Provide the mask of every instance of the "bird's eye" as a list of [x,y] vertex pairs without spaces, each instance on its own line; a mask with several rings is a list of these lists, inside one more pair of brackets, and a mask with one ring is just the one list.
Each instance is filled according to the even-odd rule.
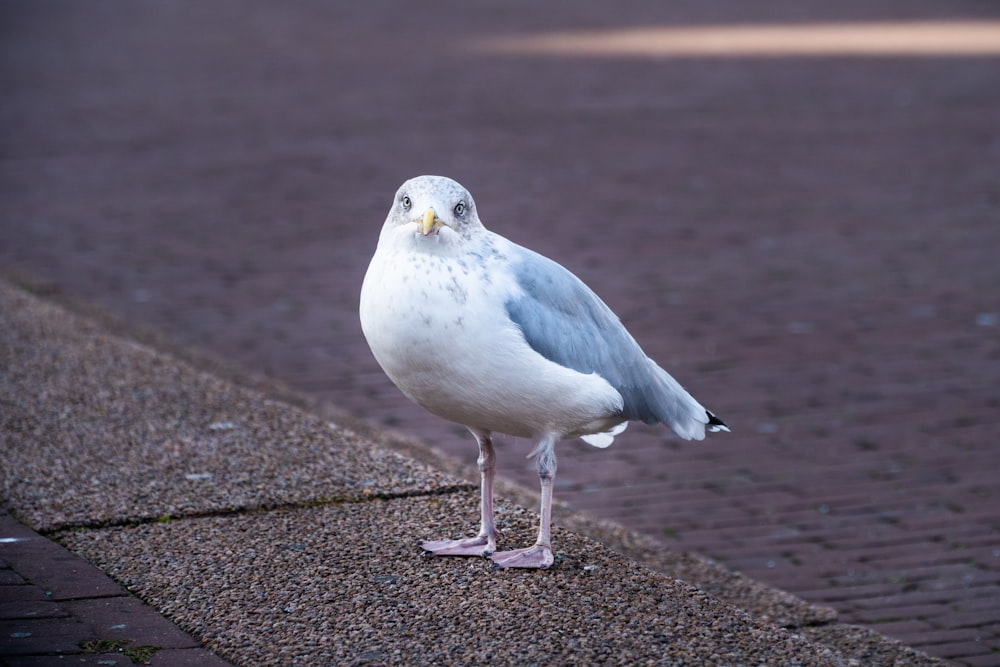
[[466,210],[466,205],[462,202],[460,202],[455,205],[454,210],[455,215],[459,217],[464,217]]
[[401,199],[402,206],[406,210],[410,209],[412,205],[412,202],[409,196],[404,195]]

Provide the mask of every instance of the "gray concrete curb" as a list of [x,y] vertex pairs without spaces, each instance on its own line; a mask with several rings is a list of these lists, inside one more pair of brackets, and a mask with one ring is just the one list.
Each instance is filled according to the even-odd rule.
[[[449,461],[413,442],[305,408],[309,400],[236,383],[157,348],[108,331],[108,327],[6,283],[0,283],[0,306],[5,324],[0,341],[4,505],[19,519],[82,556],[179,626],[177,637],[189,636],[233,664],[570,664],[859,664],[925,665],[942,663],[865,629],[837,624],[833,613],[737,575],[694,555],[672,553],[620,528],[561,510],[555,537],[559,564],[548,572],[493,571],[479,559],[427,559],[419,557],[417,539],[467,531],[474,521],[476,490]],[[0,544],[10,585],[1,589],[21,607],[49,587],[14,541]],[[508,539],[529,540],[535,519],[523,506],[533,502],[532,493],[505,484],[499,520]],[[9,664],[30,664],[32,654],[15,629],[6,635],[0,653]],[[115,584],[98,598],[135,605]],[[72,646],[52,643],[44,656],[72,654]],[[182,664],[165,651],[154,655],[152,664]],[[27,543],[60,551],[60,547],[32,538]],[[60,618],[88,614],[86,604]],[[74,559],[53,561],[88,569]],[[23,532],[5,516],[5,529]]]

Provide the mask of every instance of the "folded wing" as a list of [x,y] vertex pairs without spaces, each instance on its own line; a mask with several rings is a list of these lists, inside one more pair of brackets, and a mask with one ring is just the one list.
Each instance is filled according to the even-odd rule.
[[621,394],[624,403],[621,413],[622,418],[650,423],[664,423],[685,439],[703,439],[705,430],[727,430],[724,423],[703,407],[673,378],[646,355],[618,318],[602,300],[579,279],[559,264],[525,248],[516,245],[511,259],[521,293],[508,301],[506,307],[511,320],[519,327],[530,347],[549,360],[582,373],[597,373]]

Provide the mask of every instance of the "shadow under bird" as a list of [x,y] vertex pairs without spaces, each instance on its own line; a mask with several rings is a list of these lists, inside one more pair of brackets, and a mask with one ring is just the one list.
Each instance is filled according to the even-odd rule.
[[[489,556],[496,567],[546,568],[553,563],[550,528],[553,480],[556,472],[555,444],[560,439],[579,437],[592,446],[605,448],[634,420],[664,424],[684,439],[703,440],[707,431],[728,431],[726,424],[699,403],[673,377],[647,357],[610,308],[577,277],[557,263],[484,228],[471,194],[455,180],[439,176],[419,176],[404,183],[397,191],[362,286],[359,312],[364,335],[380,367],[404,394],[435,415],[465,426],[478,441],[481,478],[481,529],[472,538],[422,542],[423,549],[434,555]],[[531,547],[497,552],[493,502],[495,455],[491,439],[493,431],[536,441],[533,451],[541,484],[541,516],[537,542]]]

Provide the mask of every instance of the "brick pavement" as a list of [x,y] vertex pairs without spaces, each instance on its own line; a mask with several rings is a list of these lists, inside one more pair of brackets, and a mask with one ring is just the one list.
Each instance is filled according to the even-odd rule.
[[[837,7],[773,1],[750,12],[737,3],[635,3],[626,13],[599,3],[578,3],[571,18],[534,4],[416,13],[386,1],[351,10],[302,5],[175,4],[173,9],[104,2],[87,9],[20,2],[3,4],[0,69],[2,126],[0,262],[42,284],[289,382],[369,419],[418,435],[472,464],[475,449],[467,435],[408,404],[380,373],[364,346],[356,319],[357,291],[391,192],[405,178],[424,171],[454,175],[473,191],[486,225],[567,264],[608,300],[646,349],[734,428],[734,434],[691,446],[636,425],[608,451],[562,445],[556,499],[659,537],[671,546],[705,554],[929,652],[971,665],[996,664],[1000,643],[1000,516],[994,472],[1000,459],[991,437],[998,421],[1000,238],[1000,69],[995,58],[571,59],[470,55],[460,44],[481,35],[614,25],[969,17],[994,7],[926,2],[838,3]],[[500,473],[533,486],[526,442],[505,440],[499,444]]]
[[154,664],[163,667],[225,667],[229,664],[208,650],[153,609],[131,595],[94,566],[16,521],[7,512],[0,511],[0,664],[12,667],[40,667],[72,660],[75,664],[112,665]]

